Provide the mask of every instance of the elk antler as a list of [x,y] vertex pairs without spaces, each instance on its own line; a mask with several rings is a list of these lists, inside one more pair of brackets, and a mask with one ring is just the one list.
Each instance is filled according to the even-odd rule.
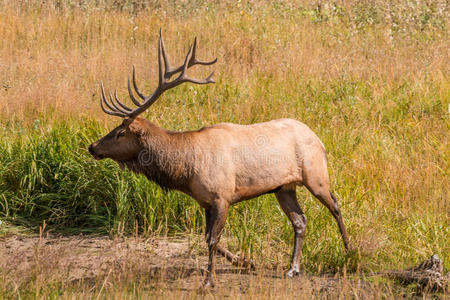
[[[114,98],[109,92],[109,101],[105,94],[103,83],[101,81],[101,99],[100,103],[103,111],[108,114],[121,117],[129,117],[133,119],[150,107],[166,90],[173,88],[185,82],[189,82],[197,84],[201,84],[216,83],[212,78],[214,71],[207,78],[202,80],[189,77],[186,74],[187,69],[195,65],[213,65],[217,60],[217,58],[208,62],[197,60],[195,56],[196,52],[197,39],[195,38],[182,65],[175,68],[171,67],[168,56],[167,56],[160,29],[160,34],[158,52],[159,78],[158,86],[152,94],[147,96],[141,93],[137,86],[134,65],[132,71],[132,84],[136,93],[143,101],[142,103],[136,99],[132,90],[130,82],[130,78],[128,78],[128,90],[131,100],[138,107],[133,109],[122,103],[117,96],[117,90],[114,94]],[[170,78],[177,73],[181,73],[178,77],[170,82]],[[164,72],[163,69],[163,60],[164,62]]]

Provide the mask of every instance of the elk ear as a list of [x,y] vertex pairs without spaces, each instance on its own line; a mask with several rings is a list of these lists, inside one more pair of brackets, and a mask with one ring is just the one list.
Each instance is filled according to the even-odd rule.
[[129,127],[128,127],[130,131],[136,135],[136,136],[140,137],[144,135],[144,131],[145,131],[141,124],[138,122],[130,122]]

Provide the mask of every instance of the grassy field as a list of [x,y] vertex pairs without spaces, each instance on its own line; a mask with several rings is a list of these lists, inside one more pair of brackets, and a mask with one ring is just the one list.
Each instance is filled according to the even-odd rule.
[[[363,273],[411,266],[435,253],[444,260],[444,269],[449,270],[450,237],[449,128],[450,99],[449,36],[449,6],[447,1],[219,1],[86,1],[80,0],[24,1],[0,0],[0,234],[7,235],[37,232],[45,220],[47,230],[55,234],[91,233],[113,235],[170,236],[176,234],[197,235],[203,232],[204,214],[194,200],[178,192],[165,193],[142,177],[121,170],[111,161],[96,161],[90,157],[86,147],[121,121],[102,113],[99,104],[99,80],[110,89],[117,88],[120,97],[127,99],[126,80],[134,64],[141,89],[149,93],[157,84],[157,37],[161,26],[171,59],[180,63],[195,35],[199,38],[198,55],[201,59],[219,58],[214,67],[216,84],[206,86],[184,85],[168,92],[144,116],[159,125],[172,130],[191,130],[219,122],[252,123],[287,117],[302,121],[316,132],[327,148],[332,190],[338,197],[352,244],[357,250],[349,255],[345,255],[337,226],[328,211],[304,189],[298,189],[298,196],[309,221],[305,240],[303,265],[307,273]],[[230,211],[225,234],[227,246],[256,259],[261,265],[288,266],[294,231],[272,195],[239,204]],[[57,283],[45,280],[31,288],[29,284],[15,288],[30,297],[55,296]],[[118,298],[131,288],[124,282],[122,290],[102,288],[103,277],[91,292],[110,292]],[[0,293],[12,297],[7,274],[0,271]],[[381,281],[380,290],[392,296],[391,282]],[[203,68],[192,73],[203,77]],[[165,289],[157,289],[162,298],[165,294]]]

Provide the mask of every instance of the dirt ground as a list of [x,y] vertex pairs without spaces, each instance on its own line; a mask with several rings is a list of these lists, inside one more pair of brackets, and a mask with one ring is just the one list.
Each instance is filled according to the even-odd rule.
[[[207,263],[206,247],[201,237],[145,238],[112,238],[100,236],[44,237],[15,235],[0,237],[0,270],[3,277],[8,279],[6,285],[18,289],[30,282],[60,282],[66,287],[79,285],[90,286],[92,291],[102,285],[101,290],[107,282],[105,289],[114,289],[118,282],[140,282],[141,286],[146,287],[149,294],[157,290],[164,290],[181,295],[190,295],[199,289]],[[358,278],[351,279],[339,276],[325,275],[318,276],[302,275],[291,280],[283,276],[285,270],[258,269],[254,272],[232,266],[224,258],[218,258],[216,287],[223,296],[254,294],[256,290],[265,297],[283,298],[288,295],[313,295],[331,297],[342,295],[344,290],[352,295],[373,298],[381,291],[378,285]]]

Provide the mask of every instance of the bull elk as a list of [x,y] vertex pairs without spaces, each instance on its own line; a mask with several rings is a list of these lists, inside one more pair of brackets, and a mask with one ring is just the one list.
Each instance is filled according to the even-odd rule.
[[101,82],[101,108],[107,114],[123,118],[122,124],[100,139],[89,146],[89,152],[97,160],[109,158],[136,173],[143,174],[150,180],[155,182],[164,189],[176,189],[193,197],[205,211],[206,221],[206,239],[209,250],[208,270],[204,286],[214,286],[215,260],[217,251],[234,264],[241,263],[250,267],[254,265],[251,261],[240,258],[218,245],[230,205],[268,193],[274,193],[280,205],[292,224],[295,234],[294,246],[290,268],[287,274],[289,278],[300,273],[299,263],[307,220],[296,199],[296,186],[304,186],[324,205],[328,208],[338,224],[345,248],[348,250],[349,242],[341,213],[336,199],[330,191],[325,148],[317,135],[304,124],[292,119],[282,119],[250,125],[241,125],[224,123],[202,128],[196,131],[174,132],[161,128],[149,121],[138,116],[147,109],[167,90],[186,82],[201,84],[214,83],[212,73],[205,79],[197,79],[189,77],[186,72],[193,65],[212,65],[218,60],[202,61],[196,59],[196,38],[191,46],[181,66],[175,68],[171,65],[160,33],[158,50],[159,84],[151,95],[145,96],[137,87],[134,66],[132,72],[132,81],[128,80],[128,89],[129,95],[136,108],[131,108],[118,99],[117,94],[106,96],[103,84]]

